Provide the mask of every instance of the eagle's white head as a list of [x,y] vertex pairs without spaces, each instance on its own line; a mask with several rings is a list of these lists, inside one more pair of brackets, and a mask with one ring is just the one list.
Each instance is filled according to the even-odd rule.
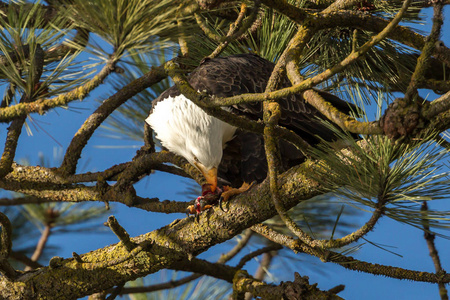
[[217,170],[222,158],[223,150],[225,143],[232,139],[235,132],[236,128],[214,117],[208,115],[204,111],[183,95],[173,97],[169,97],[157,102],[152,113],[145,121],[151,126],[162,145],[171,151],[186,158],[189,162],[200,170],[210,185],[213,192],[217,186]]

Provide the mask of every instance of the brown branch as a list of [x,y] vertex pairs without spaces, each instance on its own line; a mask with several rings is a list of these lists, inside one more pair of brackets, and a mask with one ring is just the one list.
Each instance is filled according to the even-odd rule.
[[429,120],[436,117],[439,114],[448,111],[450,108],[450,91],[445,94],[437,99],[436,99],[429,104],[428,107],[425,108],[422,113],[425,118]]
[[[192,275],[173,281],[172,280],[168,282],[144,287],[133,287],[123,288],[120,294],[142,293],[146,292],[146,293],[155,291],[168,289],[177,287],[197,279],[203,276],[203,274],[197,273],[192,274]],[[241,240],[227,253],[222,255],[217,262],[222,265],[237,255],[247,244],[253,232],[247,228],[244,233]]]
[[[96,187],[79,184],[68,184],[55,170],[42,167],[31,167],[14,164],[12,165],[13,171],[0,181],[0,188],[26,194],[36,198],[36,200],[30,200],[29,203],[60,202],[109,201],[121,203],[149,211],[169,213],[184,213],[186,208],[190,204],[189,202],[171,201],[167,200],[161,201],[157,198],[143,198],[132,194],[132,199],[119,197],[109,198],[105,198],[104,193]],[[13,204],[21,204],[18,201]]]
[[276,243],[278,243],[293,250],[295,253],[300,252],[315,256],[322,260],[324,262],[333,262],[347,269],[357,271],[399,279],[407,279],[419,282],[442,283],[450,283],[450,274],[432,273],[411,270],[395,267],[361,261],[349,256],[345,256],[339,253],[327,250],[311,247],[297,239],[279,233],[262,224],[258,224],[250,228],[257,233]]
[[[49,237],[51,233],[51,225],[47,224],[44,228],[40,238],[33,254],[31,257],[31,261],[33,262],[37,262],[43,252]],[[27,265],[24,271],[28,271],[33,269],[33,267],[29,265]]]
[[[262,258],[257,270],[255,271],[255,275],[252,277],[256,279],[256,280],[263,281],[265,276],[268,271],[266,270],[268,270],[273,258],[275,257],[277,252],[275,251],[271,251],[263,254]],[[249,300],[253,299],[253,295],[250,293],[246,293],[245,296],[245,300]]]
[[[347,27],[376,32],[380,32],[388,25],[389,21],[380,17],[357,11],[342,10],[330,13],[325,13],[315,14],[291,5],[285,5],[285,1],[279,5],[279,1],[267,0],[263,0],[262,3],[272,8],[280,13],[289,17],[295,22],[302,25],[307,17],[311,27],[315,26],[315,30],[319,30],[336,27],[336,23],[341,27]],[[419,50],[422,49],[425,43],[425,37],[404,26],[398,26],[389,33],[388,38],[392,39]],[[450,66],[450,49],[442,45],[434,50],[433,56]]]
[[106,77],[114,70],[113,66],[115,62],[111,60],[96,76],[83,85],[76,88],[69,92],[50,99],[40,99],[31,103],[20,103],[15,105],[0,109],[0,122],[8,122],[16,118],[23,117],[31,113],[37,113],[42,114],[49,109],[66,105],[71,101],[84,99],[91,91],[101,84]]
[[241,269],[242,269],[245,264],[252,259],[260,255],[274,251],[275,251],[279,250],[283,248],[281,245],[277,244],[269,246],[257,250],[250,253],[241,258],[241,259],[237,265],[236,264],[236,268]]
[[[288,69],[288,73],[293,85],[292,89],[299,93],[298,88],[307,86],[312,87],[330,78],[334,75],[339,73],[363,56],[390,33],[399,24],[411,1],[406,0],[401,9],[388,25],[376,35],[372,36],[370,40],[357,49],[352,51],[348,56],[336,65],[317,75],[311,78],[304,80],[298,75],[298,68],[297,64]],[[328,103],[313,90],[306,90],[303,94],[306,101],[317,109],[330,120],[343,129],[354,133],[369,134],[380,134],[384,132],[377,122],[360,122],[353,118],[341,112],[332,105]],[[295,40],[289,51],[296,53],[300,50],[295,51]],[[301,45],[305,44],[301,41],[297,41]],[[292,70],[291,75],[289,71]]]
[[[235,34],[237,30],[240,26],[242,22],[243,21],[248,8],[247,4],[243,2],[241,5],[241,8],[238,16],[234,23],[231,25],[229,30],[226,36],[226,39],[222,39],[219,44],[216,48],[208,57],[211,58],[217,57],[228,45],[228,43],[233,39],[231,39]],[[246,28],[244,27],[246,31],[251,25],[251,24]],[[256,12],[255,15],[256,17]]]
[[129,185],[145,174],[152,170],[154,166],[158,166],[164,163],[171,163],[182,169],[184,173],[195,180],[200,184],[204,183],[204,179],[200,172],[182,157],[167,151],[162,151],[142,155],[138,153],[131,163],[127,165],[118,177],[115,187],[115,190],[123,188]]
[[11,252],[12,244],[12,228],[11,223],[6,215],[0,212],[0,224],[1,228],[0,237],[0,273],[4,276],[9,280],[14,280],[17,275],[17,271],[11,266],[7,260]]
[[[446,272],[442,267],[438,253],[434,242],[435,236],[430,230],[429,225],[425,217],[422,222],[424,230],[424,237],[427,243],[428,248],[430,256],[434,264],[435,269],[437,274],[445,274]],[[438,283],[439,293],[442,300],[449,300],[448,293],[446,287],[444,283]],[[426,214],[428,210],[428,206],[426,201],[424,201],[421,206],[421,211]]]
[[307,300],[326,299],[332,299],[336,300],[338,299],[343,299],[330,291],[322,291],[318,289],[316,285],[310,285],[308,277],[302,277],[297,273],[295,273],[295,278],[294,282],[282,282],[279,286],[269,285],[260,281],[253,279],[245,272],[238,272],[233,281],[233,292],[234,299],[240,299],[236,297],[241,293],[249,292],[254,295],[263,299],[268,299],[272,300],[281,299],[303,299]]
[[[129,253],[119,244],[94,251],[80,256],[85,263],[80,264],[73,258],[64,260],[60,259],[52,259],[51,268],[43,268],[34,276],[26,276],[22,278],[20,288],[1,280],[3,288],[0,292],[1,297],[9,297],[13,291],[23,299],[28,297],[33,289],[28,287],[34,286],[34,296],[43,295],[51,291],[53,298],[79,297],[110,288],[124,281],[128,281],[165,268],[169,265],[174,264],[187,260],[187,254],[198,255],[216,244],[221,243],[231,238],[253,224],[259,223],[271,217],[276,213],[270,199],[268,184],[263,183],[254,187],[246,193],[240,195],[233,201],[229,202],[229,209],[227,213],[214,209],[200,215],[198,223],[190,218],[178,220],[167,226],[142,236],[137,237],[131,240],[141,246]],[[306,178],[311,171],[305,164],[280,175],[280,186],[284,187],[281,195],[285,207],[289,208],[319,193],[317,183]],[[69,284],[63,280],[56,282],[52,280],[52,287],[56,284],[62,288],[48,289],[46,278],[69,278],[73,278]],[[256,209],[259,214],[254,214]]]
[[435,49],[435,45],[438,40],[440,36],[441,30],[443,23],[443,6],[442,1],[435,1],[434,6],[433,25],[430,33],[426,40],[424,47],[421,49],[421,53],[417,61],[417,64],[414,72],[412,76],[404,97],[406,101],[414,101],[418,93],[417,90],[420,84],[420,83],[424,81],[424,75],[429,64],[430,59]]
[[171,289],[183,285],[199,278],[204,275],[200,274],[193,274],[177,280],[172,280],[164,283],[151,285],[150,286],[136,287],[125,287],[120,291],[119,295],[131,294],[140,293],[148,293],[156,291]]
[[114,216],[109,216],[108,219],[107,223],[106,223],[117,237],[118,237],[125,247],[129,252],[136,248],[136,244],[131,241],[129,235],[122,226],[121,227],[117,220]]
[[253,234],[253,233],[250,229],[246,229],[243,234],[242,238],[228,253],[224,254],[223,253],[217,262],[220,263],[225,263],[237,255],[248,243]]
[[10,258],[22,263],[26,266],[28,266],[32,268],[30,269],[34,269],[43,267],[44,266],[37,262],[32,260],[24,254],[19,252],[13,251],[11,251],[9,256]]
[[[20,286],[3,281],[0,282],[4,288],[0,290],[0,296],[8,298],[14,293],[16,299],[28,299],[32,290],[34,297],[43,297],[51,290],[53,298],[80,297],[111,288],[124,281],[128,281],[186,261],[189,255],[195,256],[220,243],[231,238],[250,226],[257,224],[275,215],[268,182],[263,182],[235,199],[229,203],[229,211],[226,213],[214,208],[200,215],[198,223],[190,218],[176,221],[160,229],[132,239],[138,246],[129,253],[120,243],[81,255],[82,263],[74,259],[52,259],[51,268],[43,268],[32,276],[22,276]],[[333,261],[347,268],[399,278],[431,282],[450,282],[450,275],[439,276],[424,272],[417,272],[365,263],[328,251],[313,249],[295,241],[284,238],[289,246],[293,245],[296,251],[306,251],[325,260]],[[284,206],[287,210],[302,201],[321,193],[319,184],[307,178],[308,174],[314,173],[315,164],[307,162],[279,175],[280,195]],[[72,278],[70,283],[61,278]],[[48,284],[58,288],[48,289]],[[62,280],[57,282],[53,281],[56,277]],[[51,283],[45,280],[52,278]]]

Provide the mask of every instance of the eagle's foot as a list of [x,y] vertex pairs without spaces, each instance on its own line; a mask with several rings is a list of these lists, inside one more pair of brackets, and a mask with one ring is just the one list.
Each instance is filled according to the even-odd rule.
[[196,218],[197,222],[199,217],[199,216],[202,212],[211,208],[215,204],[217,204],[219,198],[222,193],[222,189],[218,187],[217,187],[215,192],[212,192],[209,184],[205,184],[202,188],[202,196],[197,197],[197,198],[194,203],[194,204],[187,207],[186,212],[187,216],[194,214],[195,214]]
[[209,209],[213,206],[207,203],[204,196],[200,196],[195,200],[194,205],[187,206],[186,212],[187,216],[192,215],[190,214],[195,214],[195,215],[197,222],[201,213],[201,212]]
[[255,182],[250,183],[244,182],[240,188],[233,188],[229,186],[224,186],[223,188],[223,192],[219,200],[219,206],[222,211],[225,211],[222,206],[222,202],[226,202],[233,196],[241,194],[247,191],[253,186]]

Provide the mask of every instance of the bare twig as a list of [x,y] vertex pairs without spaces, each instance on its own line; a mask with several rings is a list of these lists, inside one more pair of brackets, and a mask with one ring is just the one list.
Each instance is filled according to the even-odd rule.
[[127,250],[129,252],[133,250],[137,245],[133,242],[130,240],[130,236],[129,235],[122,226],[121,227],[117,220],[114,216],[109,216],[108,219],[107,224],[109,227],[120,240],[124,245]]
[[[425,217],[422,222],[424,230],[424,237],[427,243],[430,255],[434,264],[435,269],[437,273],[445,274],[445,270],[443,269],[441,264],[439,255],[434,242],[435,236],[430,230],[429,225]],[[438,282],[439,293],[442,300],[449,300],[448,292],[444,283]],[[426,201],[424,201],[421,206],[421,210],[425,215],[428,210],[428,206]]]
[[[49,237],[51,233],[51,226],[50,224],[46,224],[39,240],[37,244],[34,252],[32,256],[31,257],[31,261],[36,262],[38,261],[44,250]],[[24,271],[28,271],[33,269],[33,267],[29,265],[27,265]]]

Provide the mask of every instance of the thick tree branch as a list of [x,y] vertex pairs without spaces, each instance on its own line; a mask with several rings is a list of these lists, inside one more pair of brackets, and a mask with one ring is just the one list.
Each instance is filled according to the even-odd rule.
[[[105,191],[93,186],[88,186],[80,184],[70,184],[53,169],[49,169],[41,167],[31,167],[12,164],[13,171],[0,181],[0,188],[26,194],[35,198],[30,200],[21,198],[26,203],[63,202],[106,201],[117,202],[150,211],[169,213],[184,213],[186,208],[189,204],[188,202],[170,201],[168,200],[160,201],[156,198],[143,198],[133,194],[131,199],[117,196],[113,198],[105,198]],[[5,205],[10,205],[9,200],[4,200]],[[13,200],[15,205],[22,203]]]
[[[94,251],[80,256],[84,263],[81,264],[74,259],[61,260],[53,259],[50,268],[44,268],[30,276],[26,275],[20,278],[21,284],[17,285],[3,281],[1,283],[5,288],[0,291],[1,296],[11,297],[11,299],[44,296],[50,283],[52,286],[59,285],[61,289],[51,289],[54,297],[79,297],[110,288],[122,282],[134,279],[167,267],[180,261],[187,260],[187,254],[196,255],[215,245],[231,238],[252,224],[256,224],[274,215],[275,211],[268,192],[269,188],[266,182],[255,187],[231,202],[227,213],[213,209],[201,215],[199,224],[190,218],[176,221],[165,227],[131,240],[139,246],[129,254],[121,244],[115,245]],[[279,176],[282,192],[281,197],[286,208],[291,207],[304,199],[308,199],[319,193],[318,186],[315,182],[307,179],[304,175],[310,173],[311,164],[305,164]],[[68,277],[73,278],[70,284],[63,279]],[[35,286],[34,293],[30,286]],[[51,277],[51,282],[47,281]]]

